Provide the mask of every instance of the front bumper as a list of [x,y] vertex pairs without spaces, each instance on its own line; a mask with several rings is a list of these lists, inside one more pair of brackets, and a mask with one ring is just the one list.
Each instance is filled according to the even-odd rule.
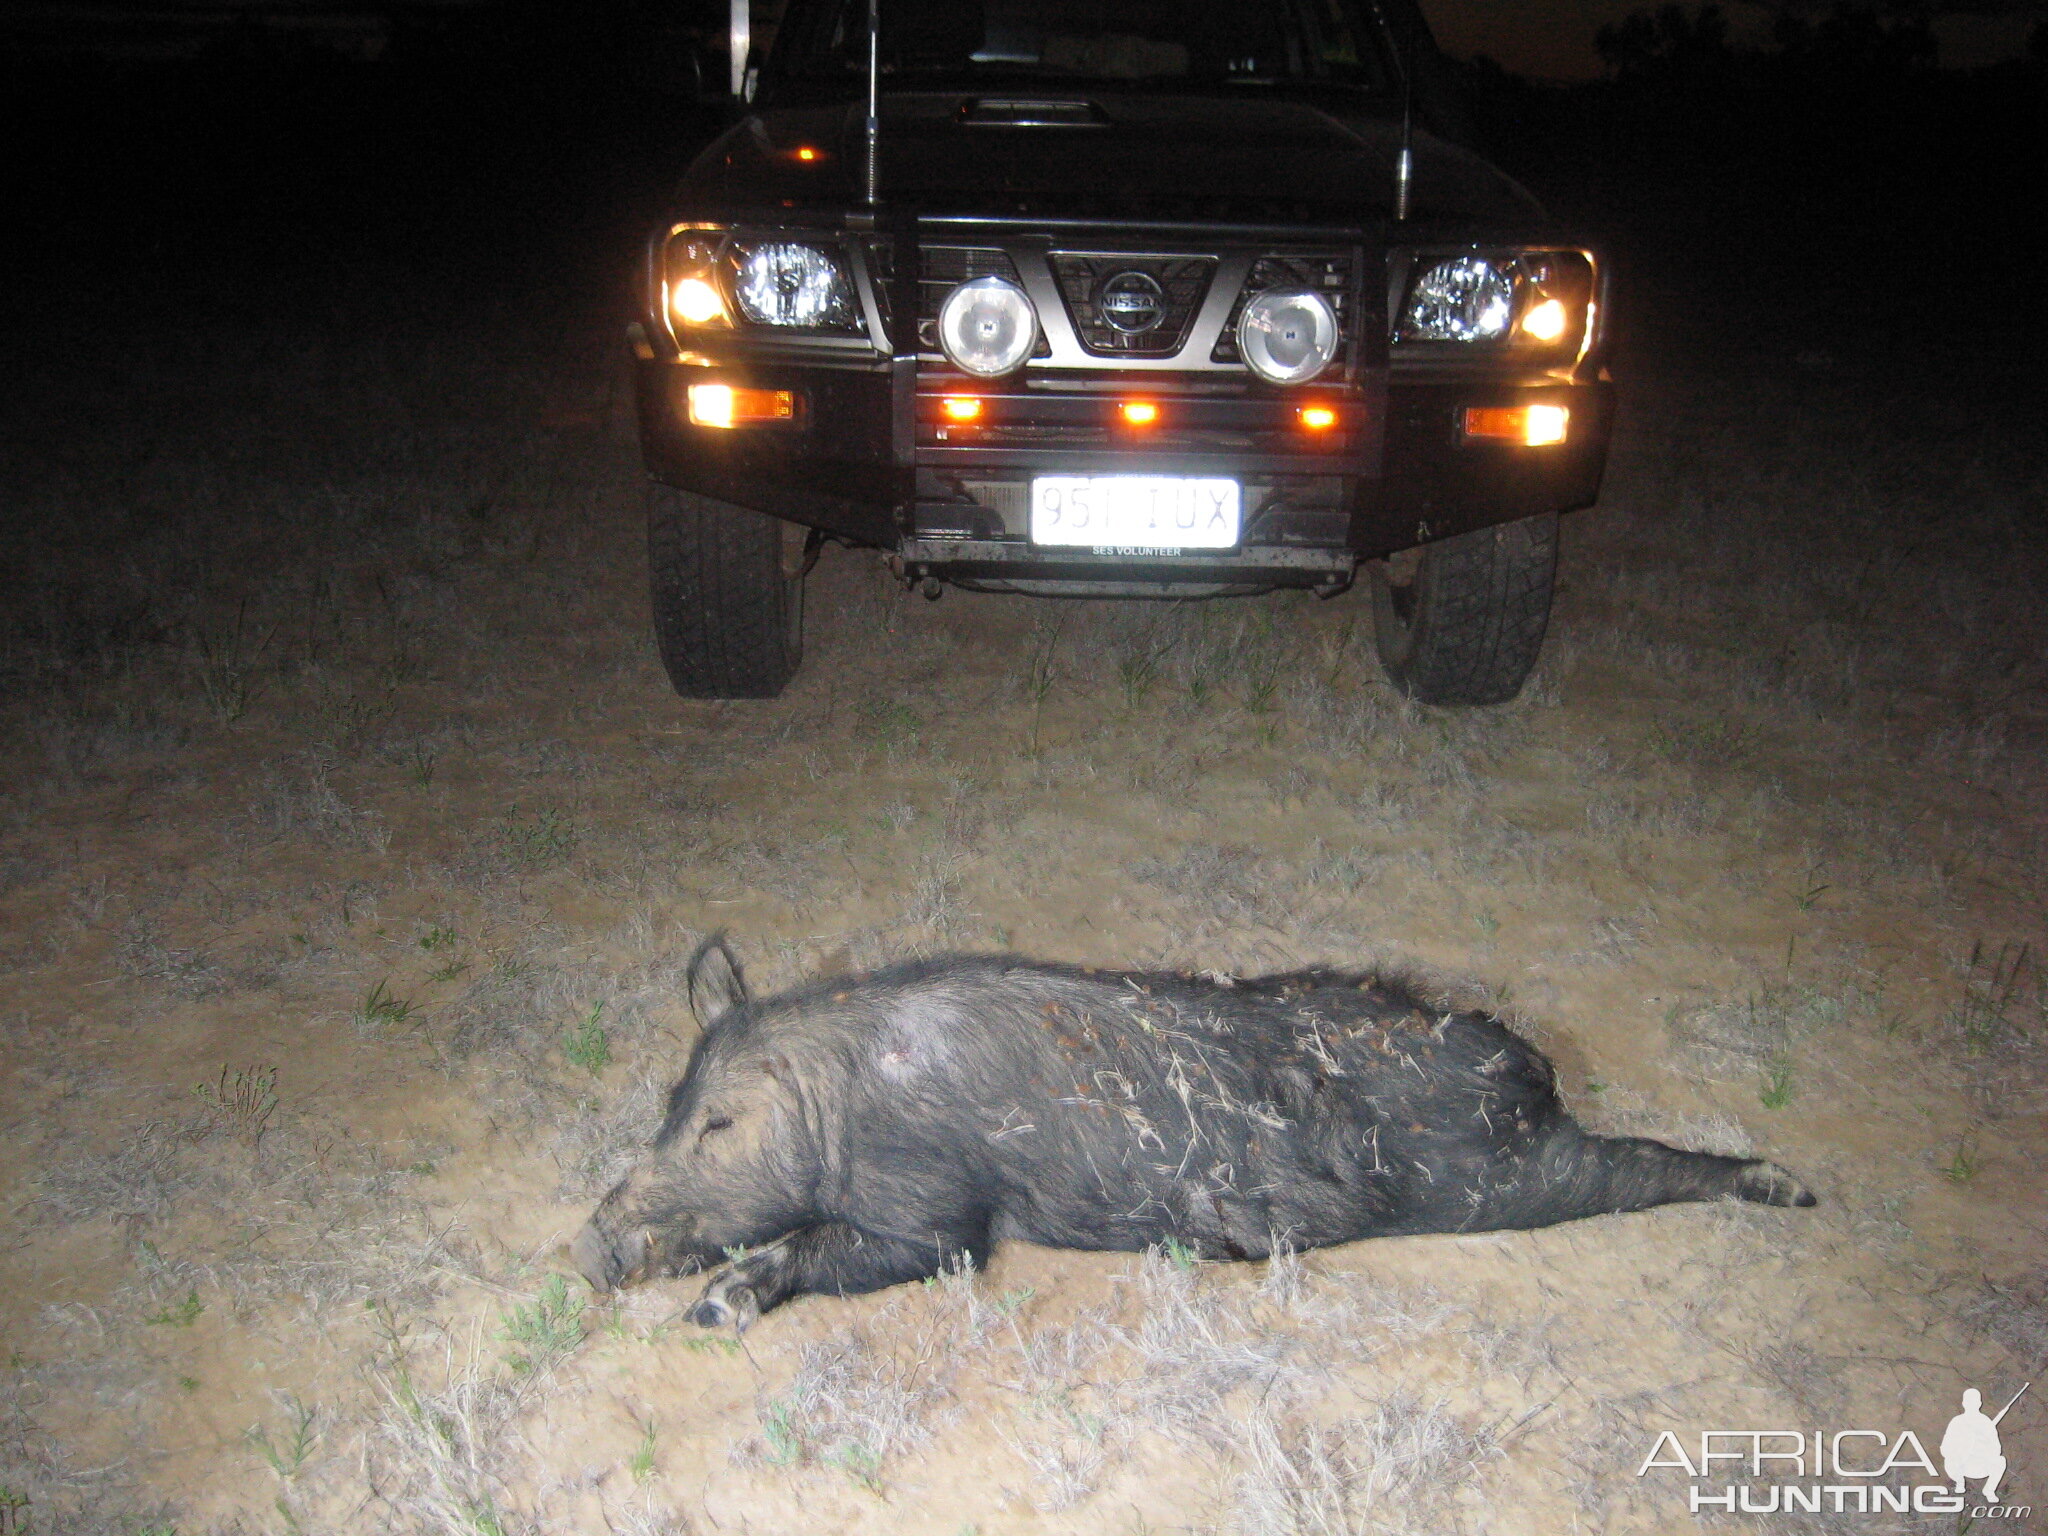
[[[857,368],[738,358],[713,365],[641,360],[638,387],[643,450],[650,473],[663,482],[901,555],[907,572],[980,583],[1022,580],[1129,585],[1329,586],[1357,562],[1485,526],[1588,505],[1596,498],[1611,430],[1613,387],[1607,380],[1519,384],[1470,378],[1403,378],[1382,370],[1335,389],[1282,394],[1246,388],[1234,396],[1180,392],[1162,375],[1069,388],[1056,379],[978,392],[984,416],[970,428],[944,423],[938,402],[965,389],[958,379],[921,379],[908,360]],[[1032,475],[1132,474],[1231,476],[1245,487],[1245,538],[1237,551],[1124,560],[1030,545],[1025,524],[1026,491]],[[790,391],[799,403],[793,420],[734,430],[690,425],[687,386],[705,381]],[[1557,404],[1571,412],[1566,441],[1539,447],[1467,438],[1463,426],[1468,408]],[[1113,408],[1136,394],[1160,405],[1158,426],[1137,433],[1118,429]],[[1298,408],[1309,398],[1335,409],[1339,425],[1312,438],[1298,427]]]

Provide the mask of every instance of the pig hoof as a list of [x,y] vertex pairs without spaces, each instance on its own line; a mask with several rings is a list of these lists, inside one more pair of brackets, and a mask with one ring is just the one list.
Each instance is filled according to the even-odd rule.
[[686,1314],[689,1321],[708,1328],[731,1326],[742,1332],[760,1316],[760,1305],[753,1290],[729,1275],[713,1282],[704,1295]]

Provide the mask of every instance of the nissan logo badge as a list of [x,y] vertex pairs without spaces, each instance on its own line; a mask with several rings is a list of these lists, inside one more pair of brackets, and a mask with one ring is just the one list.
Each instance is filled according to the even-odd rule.
[[1156,329],[1165,317],[1165,296],[1159,283],[1148,273],[1137,270],[1125,270],[1105,278],[1097,288],[1094,301],[1098,314],[1113,329],[1127,335],[1139,335]]

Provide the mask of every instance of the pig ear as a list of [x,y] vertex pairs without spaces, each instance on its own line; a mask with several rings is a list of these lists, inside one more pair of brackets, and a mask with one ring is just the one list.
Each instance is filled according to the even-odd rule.
[[692,1012],[700,1025],[707,1025],[731,1008],[747,1004],[749,998],[741,967],[726,943],[724,934],[720,932],[711,935],[701,943],[690,960],[687,973],[688,996]]

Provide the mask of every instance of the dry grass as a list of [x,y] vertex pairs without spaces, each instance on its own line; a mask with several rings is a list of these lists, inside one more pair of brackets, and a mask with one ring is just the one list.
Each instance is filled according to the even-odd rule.
[[[1849,384],[1729,390],[1710,356],[1638,369],[1606,504],[1567,523],[1565,583],[1546,661],[1516,704],[1462,715],[1418,710],[1379,680],[1360,600],[1167,605],[904,599],[865,558],[829,550],[814,577],[809,660],[786,699],[757,705],[678,704],[648,654],[634,520],[636,471],[597,327],[451,333],[386,316],[342,336],[254,335],[241,362],[201,335],[128,348],[132,390],[179,405],[155,438],[5,426],[10,560],[0,574],[0,1005],[10,1042],[0,1254],[11,1362],[0,1384],[0,1483],[32,1499],[39,1531],[700,1532],[721,1529],[1313,1532],[1671,1530],[1670,1492],[1627,1475],[1659,1429],[1814,1416],[1936,1430],[1956,1381],[2023,1380],[2043,1359],[2037,1114],[2048,1086],[2048,866],[2033,822],[2043,760],[2038,469],[1940,400],[1879,407]],[[677,1324],[687,1285],[600,1309],[549,1285],[558,1244],[644,1143],[693,1036],[679,969],[698,937],[731,929],[763,987],[953,946],[1223,970],[1396,960],[1485,996],[1555,1050],[1573,1103],[1596,1128],[1787,1161],[1824,1188],[1812,1214],[1715,1205],[1518,1236],[1389,1243],[1249,1267],[1027,1253],[883,1297],[797,1303],[734,1342]]]
[[1281,1422],[1262,1414],[1248,1422],[1235,1490],[1236,1502],[1228,1528],[1245,1536],[1408,1536],[1475,1528],[1472,1487],[1495,1450],[1489,1435],[1462,1424],[1441,1400],[1425,1403],[1404,1393],[1377,1405],[1369,1414],[1326,1425],[1305,1421]]

